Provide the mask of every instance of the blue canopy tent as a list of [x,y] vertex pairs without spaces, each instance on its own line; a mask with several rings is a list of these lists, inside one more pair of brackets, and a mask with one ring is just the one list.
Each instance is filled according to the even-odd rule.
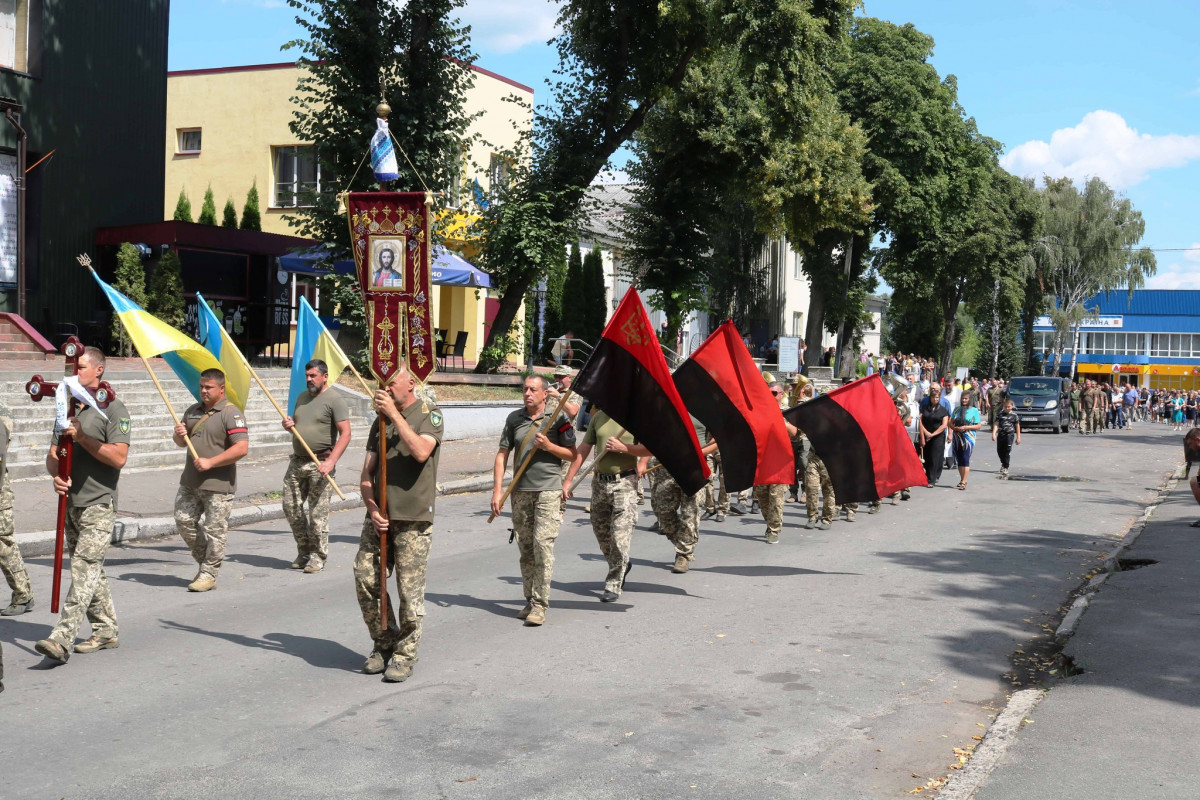
[[[432,269],[432,283],[438,285],[461,286],[480,288],[491,288],[492,284],[488,273],[482,271],[460,256],[448,250],[439,248],[435,251]],[[319,246],[308,250],[279,257],[280,269],[286,272],[316,275],[324,273],[325,269],[317,264],[327,259],[327,250]],[[354,274],[355,270],[352,258],[333,261],[333,267],[336,272],[342,274]]]

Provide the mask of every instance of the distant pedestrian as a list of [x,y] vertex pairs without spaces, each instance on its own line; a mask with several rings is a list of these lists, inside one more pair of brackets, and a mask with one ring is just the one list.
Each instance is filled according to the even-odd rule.
[[1005,398],[1002,411],[997,415],[992,428],[992,440],[997,444],[997,452],[1001,465],[1000,478],[1008,479],[1011,452],[1014,445],[1019,445],[1021,432],[1019,418],[1014,409],[1014,401],[1010,398]]
[[928,395],[921,403],[918,431],[929,488],[936,486],[941,476],[945,455],[946,432],[949,422],[950,414],[942,403],[942,387],[936,383],[931,383]]
[[979,410],[972,405],[970,393],[964,391],[961,397],[961,404],[955,411],[950,426],[953,433],[953,450],[961,480],[957,486],[959,490],[966,490],[970,469],[970,462],[978,431],[981,426]]

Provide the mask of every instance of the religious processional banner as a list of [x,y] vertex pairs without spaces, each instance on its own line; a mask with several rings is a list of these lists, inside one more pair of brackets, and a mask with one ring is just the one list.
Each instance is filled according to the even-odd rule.
[[421,192],[372,192],[347,194],[347,203],[352,249],[363,299],[369,334],[370,371],[381,384],[389,383],[403,363],[407,363],[411,374],[419,382],[424,383],[436,368],[435,344],[431,321],[431,254],[429,196]]

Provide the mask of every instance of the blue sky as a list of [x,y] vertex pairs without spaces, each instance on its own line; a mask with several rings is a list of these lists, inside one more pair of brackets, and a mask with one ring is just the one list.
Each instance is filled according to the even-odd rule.
[[[1014,173],[1066,175],[1078,180],[1095,175],[1127,195],[1146,218],[1144,244],[1158,249],[1158,275],[1149,282],[1153,288],[1200,288],[1200,201],[1200,50],[1193,39],[1200,28],[1200,3],[1190,0],[1160,0],[1154,4],[1012,0],[985,3],[944,0],[866,0],[863,13],[899,23],[910,22],[936,39],[934,63],[942,74],[957,75],[960,101],[984,133],[1005,143],[1004,166]],[[295,58],[279,46],[299,34],[293,11],[281,0],[172,0],[169,66],[174,70],[278,62]],[[463,19],[472,24],[479,65],[542,91],[555,63],[554,53],[545,43],[552,34],[557,4],[548,0],[468,0]]]

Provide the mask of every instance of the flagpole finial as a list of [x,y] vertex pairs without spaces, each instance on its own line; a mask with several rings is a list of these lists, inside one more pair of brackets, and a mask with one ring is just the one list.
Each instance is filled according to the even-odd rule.
[[387,104],[386,97],[386,77],[381,70],[380,81],[380,93],[381,101],[376,107],[376,112],[379,117],[386,120],[391,111],[391,107]]

